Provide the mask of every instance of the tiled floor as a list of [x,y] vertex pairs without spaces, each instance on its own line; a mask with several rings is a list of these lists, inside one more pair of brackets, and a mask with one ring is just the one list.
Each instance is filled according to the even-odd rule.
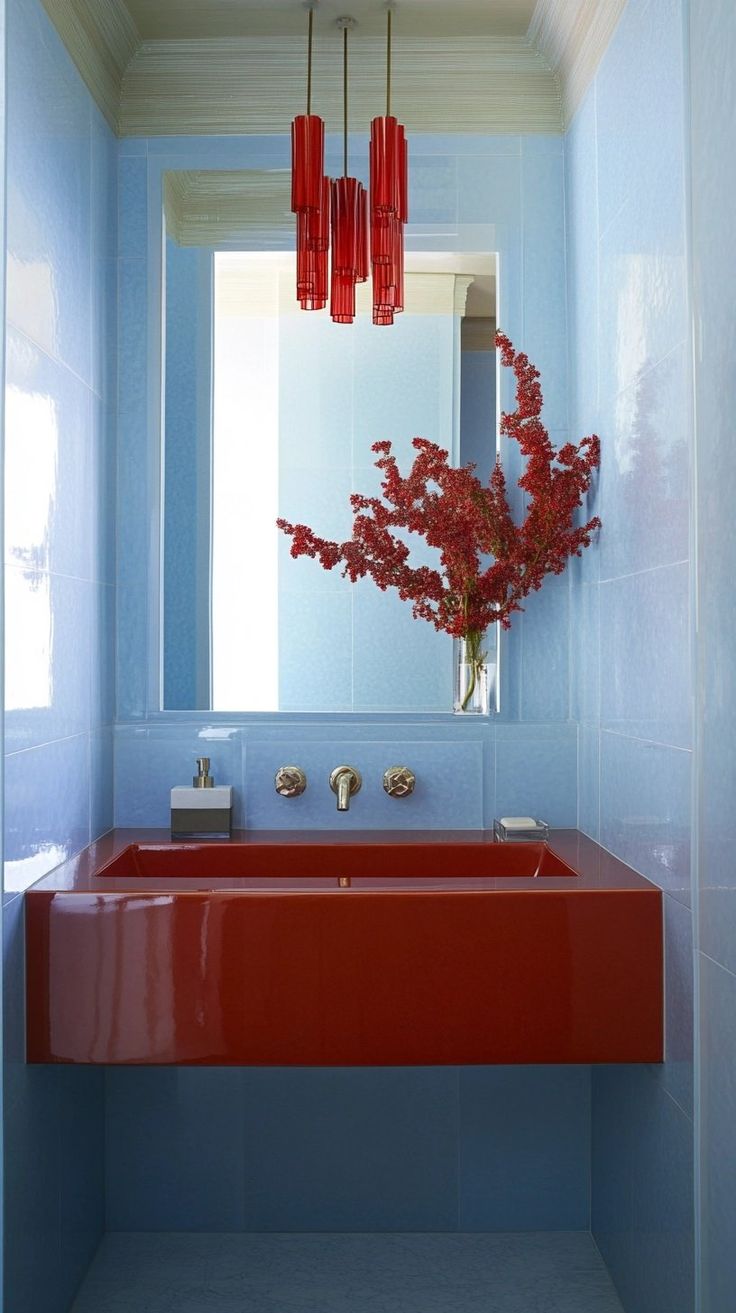
[[251,1234],[111,1233],[106,1236],[71,1313],[624,1313],[591,1236],[585,1233],[465,1234]]

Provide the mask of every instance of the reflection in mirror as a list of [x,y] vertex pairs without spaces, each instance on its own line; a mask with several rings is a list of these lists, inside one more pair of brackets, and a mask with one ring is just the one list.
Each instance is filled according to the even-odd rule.
[[[494,255],[412,250],[407,256],[406,310],[389,329],[371,324],[368,287],[358,288],[358,315],[353,326],[333,325],[328,313],[306,314],[294,302],[295,262],[287,174],[167,174],[165,193],[166,235],[163,505],[163,704],[168,710],[448,712],[452,695],[452,641],[414,618],[409,605],[365,579],[354,585],[308,558],[291,559],[288,540],[276,529],[277,516],[312,525],[323,537],[345,539],[351,532],[350,492],[381,493],[371,445],[388,438],[403,470],[412,462],[412,439],[420,435],[448,449],[454,463],[476,462],[480,478],[487,479],[496,456],[495,265]],[[409,535],[413,563],[435,564],[424,540]]]

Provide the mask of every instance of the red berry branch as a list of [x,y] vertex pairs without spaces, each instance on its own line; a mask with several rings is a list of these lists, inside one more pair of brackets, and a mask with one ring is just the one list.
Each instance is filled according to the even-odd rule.
[[[541,420],[542,396],[538,369],[500,332],[495,336],[503,365],[513,369],[516,379],[516,411],[501,415],[501,433],[517,442],[527,464],[518,485],[527,495],[526,514],[521,525],[514,524],[507,500],[505,476],[498,459],[486,487],[474,474],[475,465],[452,468],[447,451],[420,437],[412,441],[417,454],[406,478],[400,474],[388,440],[373,444],[376,467],[382,471],[382,498],[352,494],[353,536],[342,544],[318,537],[310,527],[278,519],[277,526],[292,538],[291,555],[316,557],[326,570],[341,564],[351,582],[369,575],[381,589],[395,588],[402,599],[411,602],[414,616],[431,622],[437,629],[467,641],[470,661],[477,666],[485,659],[480,647],[487,627],[496,622],[510,628],[510,618],[530,592],[540,588],[546,573],[562,574],[569,556],[580,555],[601,523],[596,515],[578,528],[573,521],[601,459],[598,436],[585,437],[578,447],[569,442],[556,450]],[[440,569],[410,566],[410,547],[394,530],[417,534],[439,551]]]

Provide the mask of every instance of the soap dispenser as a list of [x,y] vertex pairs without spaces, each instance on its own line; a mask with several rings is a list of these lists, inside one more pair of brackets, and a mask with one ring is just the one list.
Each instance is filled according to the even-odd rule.
[[174,787],[171,791],[171,838],[177,840],[214,839],[229,839],[231,834],[232,808],[232,786],[216,786],[214,779],[210,774],[210,759],[206,757],[197,758],[197,775],[193,777],[192,787]]

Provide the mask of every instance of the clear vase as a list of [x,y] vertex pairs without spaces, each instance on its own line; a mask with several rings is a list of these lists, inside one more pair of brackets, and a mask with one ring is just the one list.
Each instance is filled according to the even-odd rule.
[[482,645],[483,635],[473,633],[464,638],[454,639],[454,712],[458,714],[489,715],[490,682],[488,665],[485,652]]

